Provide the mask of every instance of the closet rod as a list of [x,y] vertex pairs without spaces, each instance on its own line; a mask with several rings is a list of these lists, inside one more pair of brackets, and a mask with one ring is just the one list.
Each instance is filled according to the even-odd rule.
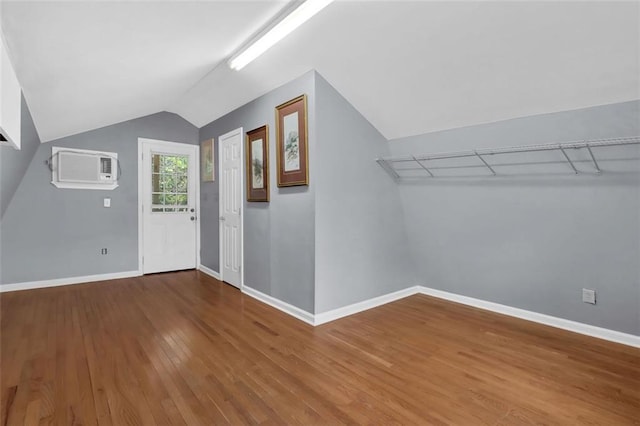
[[537,152],[541,151],[577,149],[586,148],[590,150],[590,148],[640,144],[640,135],[635,137],[617,138],[593,140],[588,140],[575,142],[544,144],[507,147],[503,148],[481,149],[470,151],[462,151],[419,155],[392,157],[387,157],[375,160],[382,160],[386,163],[423,161],[452,158],[471,157],[490,155],[529,152]]
[[455,152],[380,158],[376,159],[379,165],[397,181],[407,178],[414,178],[418,176],[402,176],[401,172],[415,169],[403,167],[396,168],[393,164],[400,163],[413,162],[420,166],[418,170],[422,169],[431,178],[439,177],[431,171],[437,169],[424,163],[430,160],[437,160],[467,157],[477,157],[493,176],[497,175],[495,168],[498,164],[490,164],[487,160],[493,155],[548,151],[559,151],[568,165],[575,174],[585,173],[576,167],[575,160],[568,155],[568,150],[586,149],[596,173],[600,175],[602,171],[594,153],[594,148],[599,148],[640,144],[640,136],[626,137],[547,144],[529,145]]

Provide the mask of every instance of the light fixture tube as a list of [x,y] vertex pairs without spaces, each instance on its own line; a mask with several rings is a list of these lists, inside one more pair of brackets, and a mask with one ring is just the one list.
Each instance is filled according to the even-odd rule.
[[334,0],[307,0],[279,22],[272,28],[228,61],[229,65],[232,69],[240,70],[294,30],[332,2]]

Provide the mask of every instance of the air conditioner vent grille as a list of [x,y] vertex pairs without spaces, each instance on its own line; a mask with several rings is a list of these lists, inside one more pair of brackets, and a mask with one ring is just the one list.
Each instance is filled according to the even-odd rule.
[[101,173],[106,174],[111,174],[112,172],[112,159],[107,157],[101,157],[100,160]]

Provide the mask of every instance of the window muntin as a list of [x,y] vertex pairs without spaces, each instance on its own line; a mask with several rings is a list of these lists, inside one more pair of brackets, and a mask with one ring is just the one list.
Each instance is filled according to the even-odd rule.
[[163,212],[187,212],[189,203],[188,182],[188,176],[189,160],[188,156],[176,155],[171,155],[155,153],[151,157],[151,196],[152,212],[158,213]]

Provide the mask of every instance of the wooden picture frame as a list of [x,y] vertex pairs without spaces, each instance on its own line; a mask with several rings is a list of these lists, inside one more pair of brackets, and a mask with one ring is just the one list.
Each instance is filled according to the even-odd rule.
[[278,187],[309,185],[309,179],[307,112],[307,98],[304,94],[276,107],[276,141],[277,163],[277,183]]
[[201,165],[200,169],[201,173],[201,182],[211,182],[215,181],[215,162],[214,143],[214,139],[209,139],[201,142],[200,157],[201,155]]
[[246,147],[245,151],[246,159],[246,171],[247,201],[252,202],[269,202],[269,158],[268,125],[263,126],[246,133]]

